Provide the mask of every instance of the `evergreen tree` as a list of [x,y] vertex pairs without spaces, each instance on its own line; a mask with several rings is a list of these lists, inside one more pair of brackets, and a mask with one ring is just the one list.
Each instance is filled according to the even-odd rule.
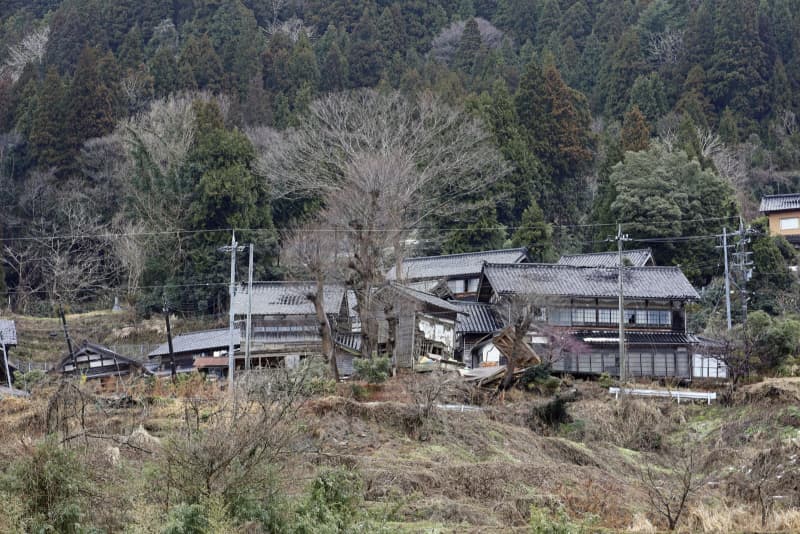
[[628,152],[638,152],[648,149],[650,141],[650,129],[646,121],[644,116],[635,104],[631,110],[625,114],[620,139],[620,144],[623,151]]
[[658,73],[654,72],[647,75],[641,75],[637,77],[631,89],[630,103],[631,107],[637,106],[646,119],[651,122],[654,122],[662,116],[667,110],[667,104],[664,85]]
[[121,104],[118,67],[112,55],[104,58],[105,68],[102,67],[98,52],[95,48],[85,47],[79,59],[69,93],[70,109],[71,138],[69,143],[76,150],[87,139],[104,136],[113,131]]
[[55,68],[50,66],[37,94],[35,110],[33,114],[30,127],[29,142],[31,153],[37,165],[44,168],[51,167],[61,167],[72,157],[67,152],[66,140],[67,108],[66,96],[67,88]]
[[770,106],[774,114],[781,111],[787,110],[791,110],[793,105],[792,89],[782,60],[779,57],[774,64],[770,81]]
[[461,69],[466,73],[472,73],[479,53],[482,46],[482,38],[476,20],[473,17],[466,22],[459,44],[459,48],[454,59],[455,66]]
[[559,33],[562,39],[571,38],[578,46],[582,45],[585,39],[591,34],[593,21],[585,0],[578,0],[569,7],[560,21],[559,29]]
[[730,108],[726,107],[720,120],[719,129],[719,135],[721,140],[729,146],[733,146],[739,143],[739,135],[737,121],[736,117]]
[[[670,152],[655,144],[647,151],[628,153],[623,162],[614,167],[611,178],[617,196],[610,206],[610,221],[625,221],[624,230],[634,238],[649,238],[715,234],[718,230],[717,218],[728,217],[737,213],[732,190],[726,182],[708,170],[702,170],[698,163],[689,159],[683,151]],[[666,241],[652,245],[657,265],[680,264],[687,276],[696,283],[704,286],[717,271],[717,253],[714,241],[703,240],[676,242]]]
[[369,9],[365,9],[353,32],[353,38],[348,55],[348,61],[351,87],[374,87],[380,79],[385,63],[385,52],[380,42],[376,27]]
[[630,93],[636,79],[645,69],[645,65],[641,47],[640,37],[638,31],[632,28],[624,33],[615,47],[611,48],[614,52],[612,56],[606,60],[599,82],[605,103],[604,110],[609,117],[621,117],[630,100]]
[[763,117],[767,107],[766,96],[768,92],[767,81],[768,73],[767,56],[759,33],[756,4],[753,0],[730,0],[723,9],[719,9],[714,28],[714,53],[710,60],[709,77],[709,93],[716,109],[720,111],[728,106],[743,116],[757,120]]
[[321,79],[321,90],[331,92],[340,91],[346,88],[349,76],[347,61],[345,57],[342,53],[337,43],[334,42],[328,50],[323,63]]
[[[213,91],[221,90],[224,71],[222,63],[219,57],[215,52],[208,34],[203,34],[200,38],[190,37],[187,41],[182,52],[180,61],[182,70],[184,65],[188,65],[198,89],[207,89]],[[186,87],[185,83],[189,83],[189,79],[181,79],[182,85]]]
[[154,83],[154,93],[157,98],[162,98],[177,90],[178,86],[178,65],[173,52],[165,46],[157,50],[149,65],[149,69],[153,77]]
[[134,25],[126,35],[118,51],[119,64],[122,69],[135,68],[144,62],[143,43],[142,33],[138,25]]
[[557,33],[562,19],[560,8],[557,0],[545,0],[540,10],[538,18],[534,43],[538,49],[544,48],[548,42],[552,34]]
[[320,75],[316,57],[309,41],[305,35],[301,35],[294,47],[289,58],[287,66],[287,73],[290,85],[296,91],[307,85],[310,89],[315,90],[319,84]]
[[529,257],[532,262],[552,262],[557,259],[553,245],[553,227],[545,222],[543,212],[536,202],[532,201],[530,205],[524,210],[518,227],[511,238],[513,246],[527,248]]

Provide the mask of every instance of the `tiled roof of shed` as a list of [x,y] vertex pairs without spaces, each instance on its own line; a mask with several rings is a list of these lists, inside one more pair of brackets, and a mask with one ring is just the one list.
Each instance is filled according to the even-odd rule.
[[[480,275],[483,264],[488,262],[500,264],[518,263],[527,259],[527,252],[525,248],[510,249],[424,257],[408,258],[403,261],[404,280],[411,280],[445,278],[474,275]],[[397,280],[396,268],[392,267],[386,275],[387,280]]]
[[800,193],[791,194],[773,195],[762,197],[759,211],[765,213],[788,210],[800,210]]
[[459,307],[451,302],[440,298],[432,294],[397,283],[391,283],[378,290],[379,293],[384,292],[395,291],[400,294],[438,308],[445,311],[456,312],[460,311]]
[[[603,252],[597,253],[562,255],[556,264],[561,265],[570,265],[578,267],[617,267],[618,263],[618,252]],[[626,264],[635,267],[643,267],[652,261],[652,253],[650,249],[633,250],[623,251],[623,261],[627,260]]]
[[[211,349],[218,348],[228,348],[230,340],[230,332],[228,328],[194,332],[177,336],[173,338],[173,350],[175,354],[187,352],[200,352]],[[148,357],[152,358],[157,356],[168,355],[169,351],[168,343],[165,342],[149,353]],[[241,344],[241,334],[238,328],[234,330],[234,345],[237,346]]]
[[[313,315],[315,311],[312,302],[308,300],[307,294],[315,292],[315,284],[311,282],[255,282],[253,286],[252,315]],[[338,313],[345,290],[343,286],[328,285],[324,289],[323,297],[325,313],[334,314]],[[234,314],[239,315],[246,315],[248,307],[248,298],[247,285],[239,285],[233,299]],[[348,291],[348,301],[351,316],[355,316],[354,308],[356,303],[355,295],[352,291]]]
[[[545,296],[582,297],[618,297],[618,278],[617,269],[583,267],[549,264],[523,264],[505,265],[487,264],[484,268],[484,279],[481,284],[488,282],[497,295],[527,293]],[[624,270],[623,286],[625,298],[637,299],[700,299],[698,294],[678,267],[629,267]]]
[[497,316],[493,306],[485,303],[469,302],[460,302],[456,302],[462,312],[458,316],[458,320],[456,324],[456,333],[493,333],[502,330],[503,325]]

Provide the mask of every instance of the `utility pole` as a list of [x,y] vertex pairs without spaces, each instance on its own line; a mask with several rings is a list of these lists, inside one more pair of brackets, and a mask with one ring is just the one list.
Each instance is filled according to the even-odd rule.
[[251,340],[252,318],[252,293],[253,269],[254,245],[250,242],[249,249],[248,280],[248,305],[246,322],[245,369],[250,371],[251,365]]
[[218,250],[222,252],[230,252],[231,256],[230,271],[229,302],[229,326],[228,375],[228,387],[230,395],[233,397],[234,393],[234,371],[235,363],[234,352],[235,348],[234,337],[234,322],[235,312],[234,307],[235,285],[236,252],[244,250],[244,246],[239,246],[235,237],[235,231],[232,231],[231,245],[220,247]]
[[752,233],[752,229],[745,229],[743,219],[740,217],[739,231],[738,232],[739,239],[736,246],[738,251],[734,253],[736,260],[736,269],[740,275],[739,286],[742,311],[742,325],[746,324],[748,307],[747,302],[748,300],[746,286],[750,276],[750,267],[754,263],[749,259],[753,252],[747,252],[746,247],[750,240],[748,235]]
[[724,258],[725,292],[726,309],[727,329],[731,330],[732,326],[731,315],[730,286],[730,277],[728,257],[727,229],[723,227],[723,243],[722,245]]
[[66,341],[69,353],[73,366],[73,373],[77,374],[78,371],[77,364],[68,330],[64,312],[63,307],[59,306],[59,312]]
[[163,310],[165,317],[167,337],[169,354],[170,362],[171,378],[174,383],[176,379],[176,367],[174,355],[173,341],[172,338],[170,320],[170,314],[169,309],[167,304],[166,295],[164,298],[164,305]]
[[627,380],[627,360],[625,347],[624,328],[624,288],[623,281],[624,277],[623,242],[629,240],[628,236],[622,234],[622,225],[618,223],[618,232],[616,238],[618,245],[618,316],[619,354],[619,374],[620,382],[623,383]]

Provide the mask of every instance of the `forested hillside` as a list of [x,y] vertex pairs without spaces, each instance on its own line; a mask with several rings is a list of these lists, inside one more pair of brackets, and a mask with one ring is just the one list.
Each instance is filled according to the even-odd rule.
[[[255,242],[257,278],[282,278],[286,273],[277,256],[284,229],[320,207],[316,195],[281,197],[262,164],[272,136],[308,126],[314,101],[326,94],[368,88],[413,100],[426,93],[478,119],[508,168],[479,195],[459,199],[462,208],[421,223],[415,234],[421,252],[453,252],[508,246],[530,246],[534,260],[552,260],[557,253],[602,249],[620,221],[631,237],[654,249],[659,264],[681,264],[696,283],[704,285],[719,272],[714,238],[723,226],[738,227],[738,214],[753,218],[760,194],[796,191],[800,154],[797,112],[800,105],[800,18],[791,0],[399,0],[226,0],[119,0],[6,0],[0,17],[0,163],[4,280],[15,309],[27,311],[121,296],[147,310],[166,299],[185,312],[214,313],[224,306],[228,256],[217,251],[236,227],[239,242]],[[763,244],[764,277],[785,275],[777,245]]]

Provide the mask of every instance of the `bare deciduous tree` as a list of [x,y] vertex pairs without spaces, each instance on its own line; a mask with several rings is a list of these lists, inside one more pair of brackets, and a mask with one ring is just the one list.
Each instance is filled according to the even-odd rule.
[[652,511],[665,520],[670,531],[675,530],[694,493],[703,485],[704,480],[701,474],[701,464],[698,460],[696,451],[690,446],[683,448],[677,452],[670,468],[657,468],[648,463],[640,472],[640,479],[644,487]]
[[49,38],[50,30],[49,26],[45,26],[37,29],[25,36],[19,44],[8,47],[8,52],[9,56],[0,71],[0,76],[8,76],[14,83],[18,80],[24,69],[28,64],[37,63],[41,62],[44,56]]
[[314,283],[314,289],[305,296],[314,305],[322,347],[322,353],[329,365],[334,379],[338,381],[338,370],[334,350],[334,334],[324,306],[325,285],[342,281],[342,258],[337,249],[339,242],[334,232],[330,232],[317,221],[311,221],[287,233],[283,240],[284,244],[281,254],[283,264],[289,266],[290,270],[309,276]]
[[684,49],[684,30],[668,29],[663,32],[658,33],[651,36],[648,43],[648,51],[653,62],[658,65],[671,65],[676,63],[681,59]]
[[102,223],[91,198],[72,187],[64,187],[70,194],[65,194],[54,187],[52,174],[36,172],[28,179],[18,205],[27,223],[24,233],[4,245],[4,260],[17,276],[17,305],[25,309],[31,296],[36,293],[45,294],[53,303],[64,300],[77,301],[89,298],[96,298],[98,293],[110,288],[119,276],[119,265],[113,253],[107,224]]
[[[264,128],[251,131],[250,136],[260,153],[257,165],[258,172],[267,179],[275,195],[319,198],[323,206],[321,217],[330,228],[338,229],[349,246],[349,283],[355,291],[360,311],[372,309],[369,301],[374,285],[382,282],[387,250],[393,250],[398,274],[402,278],[403,246],[409,234],[421,223],[435,214],[440,216],[455,212],[468,196],[489,186],[509,171],[479,122],[429,94],[421,94],[413,102],[398,93],[381,94],[370,89],[356,92],[333,94],[311,104],[308,118],[301,126],[282,135]],[[362,318],[362,353],[370,357],[375,328],[368,316]]]

